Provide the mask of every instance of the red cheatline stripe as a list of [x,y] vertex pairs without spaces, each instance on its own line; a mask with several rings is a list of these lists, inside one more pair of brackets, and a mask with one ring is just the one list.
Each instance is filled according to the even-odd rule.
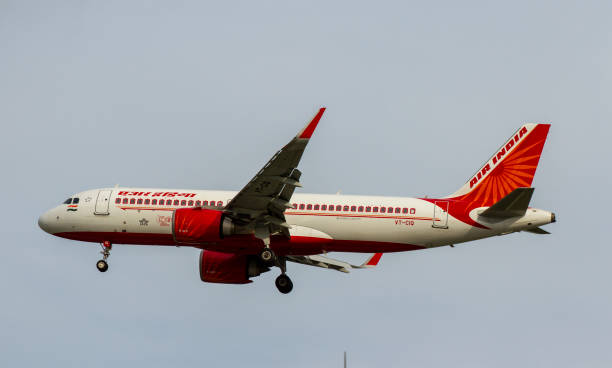
[[[298,212],[285,212],[285,215],[310,216],[317,216],[340,217],[356,217],[369,218],[392,219],[402,219],[419,220],[423,220],[432,221],[434,218],[425,217],[403,216],[391,216],[369,215],[352,215],[348,214],[328,213],[320,213]],[[435,219],[438,221],[440,219]]]
[[[421,217],[405,216],[386,216],[364,215],[352,215],[348,214],[328,213],[310,213],[306,212],[302,213],[290,212],[285,212],[285,215],[308,216],[340,217],[365,218],[393,219],[411,220],[442,221],[438,218]],[[161,208],[153,207],[155,208],[139,207],[118,207],[124,210],[150,210],[171,211],[176,208]]]
[[124,210],[152,210],[171,211],[175,209],[175,208],[154,207],[153,208],[143,207],[142,207],[118,207]]

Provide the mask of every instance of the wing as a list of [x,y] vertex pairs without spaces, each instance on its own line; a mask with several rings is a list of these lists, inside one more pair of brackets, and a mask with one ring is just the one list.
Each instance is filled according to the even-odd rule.
[[289,238],[289,225],[285,222],[284,211],[290,207],[289,202],[296,187],[301,187],[299,181],[301,173],[297,168],[305,148],[326,108],[321,108],[311,121],[286,145],[273,156],[268,162],[236,196],[225,207],[225,213],[237,223],[243,226],[253,227],[256,236],[269,244],[269,235],[281,233]]
[[287,260],[293,262],[313,266],[331,269],[347,273],[349,273],[351,269],[371,268],[376,266],[382,256],[382,253],[375,253],[367,260],[363,264],[358,266],[350,264],[346,262],[337,260],[320,255],[306,256],[287,256]]

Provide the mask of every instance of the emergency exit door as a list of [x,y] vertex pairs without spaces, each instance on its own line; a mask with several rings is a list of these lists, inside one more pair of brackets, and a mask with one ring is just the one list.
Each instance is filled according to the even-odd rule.
[[100,190],[99,192],[96,200],[94,214],[97,215],[108,215],[109,213],[110,195],[111,197],[112,190]]

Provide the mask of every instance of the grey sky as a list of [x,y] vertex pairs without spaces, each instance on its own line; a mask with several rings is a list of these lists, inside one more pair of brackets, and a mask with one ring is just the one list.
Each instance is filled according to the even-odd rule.
[[[612,296],[610,290],[609,200],[612,81],[612,5],[607,1],[268,2],[130,1],[4,1],[0,1],[0,154],[4,211],[0,212],[4,248],[0,270],[0,366],[184,367],[339,367],[347,349],[350,367],[577,367],[607,367],[611,365]],[[384,255],[379,268],[348,275],[296,265],[289,270],[296,287],[291,295],[280,295],[273,285],[276,270],[243,287],[203,284],[197,275],[197,249],[123,246],[113,248],[109,272],[101,275],[94,267],[99,250],[95,245],[53,238],[36,227],[37,216],[79,190],[115,185],[239,190],[279,147],[285,144],[321,105],[329,107],[302,160],[305,192],[395,195],[444,195],[455,191],[523,121],[553,122],[534,183],[533,206],[555,211],[560,221],[547,227],[553,235],[513,234],[449,248]],[[360,262],[366,255],[336,255]]]

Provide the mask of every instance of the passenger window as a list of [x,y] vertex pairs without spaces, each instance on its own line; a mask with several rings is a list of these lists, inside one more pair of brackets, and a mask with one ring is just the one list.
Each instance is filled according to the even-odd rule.
[[182,200],[180,205],[182,206],[186,206],[187,204],[186,200]]
[[128,202],[128,198],[123,198],[122,202],[123,204],[127,204]]
[[153,205],[157,205],[157,199],[152,199],[151,204]]
[[308,204],[306,208],[308,210],[312,210],[312,205],[310,204]]
[[351,211],[354,212],[356,211],[356,206],[351,206]]
[[398,207],[395,208],[395,213],[400,213],[400,208]]
[[364,211],[364,207],[363,206],[359,206],[358,211],[359,212],[363,212]]
[[318,204],[314,205],[314,209],[313,207],[314,210],[319,210],[320,206]]
[[386,213],[386,207],[381,207],[380,210],[381,213]]
[[366,212],[371,212],[371,207],[369,206],[366,207]]
[[393,207],[388,207],[388,211],[386,212],[390,213],[393,213]]
[[304,204],[300,204],[299,208],[300,210],[304,210],[305,209],[305,205]]
[[410,214],[415,214],[415,208],[410,208]]
[[[342,210],[342,206],[340,205],[336,205],[336,211],[341,211]],[[347,209],[348,211],[348,206]]]
[[329,211],[334,211],[335,207],[334,209],[334,205],[329,205]]
[[118,204],[122,203],[121,202],[121,198],[116,198],[116,199],[115,203]]
[[192,200],[188,201],[188,206],[193,206],[194,202],[195,201]]
[[408,208],[403,208],[402,211],[402,213],[407,214],[408,212]]
[[197,207],[201,206],[201,201],[199,200],[198,199],[195,203],[195,204]]
[[379,207],[375,206],[376,207],[372,207],[374,208],[372,209],[374,213],[378,213]]
[[218,201],[217,204],[217,206],[222,207],[223,206],[223,202],[222,201]]
[[133,199],[130,199],[130,204],[135,204],[136,201],[135,198],[131,198]]
[[143,199],[141,198],[139,198],[137,202],[137,204],[143,204]]
[[295,202],[292,206],[292,209],[295,209],[293,210],[297,209],[298,206]]
[[150,203],[150,199],[145,199],[144,203],[145,205],[149,205]]
[[327,205],[321,205],[321,209],[322,211],[326,211],[327,209]]
[[203,201],[202,204],[204,206],[208,206],[208,201]]
[[174,200],[174,206],[178,206],[179,204],[179,200]]
[[69,198],[62,203],[64,204],[71,204],[72,202],[72,198]]
[[349,206],[347,205],[345,205],[343,209],[343,211],[349,211]]

